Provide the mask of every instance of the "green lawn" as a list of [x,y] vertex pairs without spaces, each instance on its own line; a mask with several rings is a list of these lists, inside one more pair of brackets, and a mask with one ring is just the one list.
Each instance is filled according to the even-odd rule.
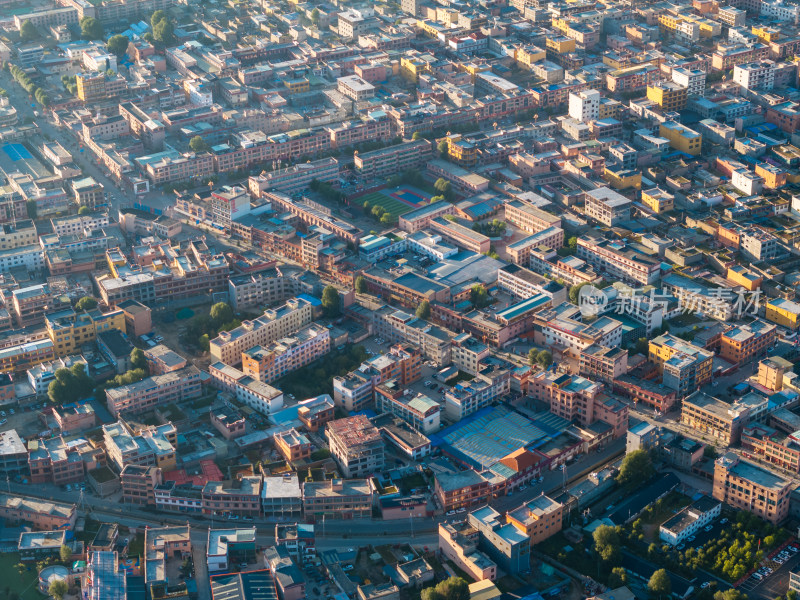
[[30,570],[26,570],[21,574],[17,571],[16,566],[20,561],[19,553],[6,553],[0,555],[0,573],[5,574],[4,581],[0,587],[0,593],[5,594],[6,589],[10,592],[15,592],[20,595],[21,600],[41,600],[45,597],[39,592],[37,587],[38,575],[36,571],[35,563],[25,563],[26,567],[30,567]]
[[394,217],[398,217],[413,210],[413,207],[401,201],[378,192],[375,192],[357,199],[357,203],[363,206],[364,202],[369,202],[370,206],[381,206]]

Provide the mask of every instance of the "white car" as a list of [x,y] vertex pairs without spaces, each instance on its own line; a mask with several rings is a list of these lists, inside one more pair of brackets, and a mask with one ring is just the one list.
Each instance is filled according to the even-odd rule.
[[424,383],[425,387],[430,387],[431,383],[431,381],[427,380]]
[[452,516],[456,514],[456,512],[455,510],[451,510],[446,513],[447,516]]

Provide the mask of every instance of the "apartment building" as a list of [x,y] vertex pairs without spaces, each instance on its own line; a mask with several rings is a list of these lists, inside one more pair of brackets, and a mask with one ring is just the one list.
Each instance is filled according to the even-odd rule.
[[583,123],[594,121],[599,119],[599,115],[601,95],[599,91],[595,90],[586,90],[575,93],[569,93],[569,108],[568,112],[570,117]]
[[491,241],[489,237],[482,234],[460,224],[440,217],[432,219],[430,225],[432,230],[440,234],[443,239],[461,248],[482,254],[489,252],[491,245]]
[[578,237],[577,256],[597,268],[601,274],[606,273],[627,282],[638,284],[647,285],[655,283],[660,276],[660,262],[651,256],[640,253],[626,247],[624,241],[615,241],[589,236]]
[[579,309],[573,305],[566,303],[550,309],[543,309],[533,315],[534,335],[534,340],[552,349],[572,354],[577,358],[584,349],[592,345],[598,345],[615,348],[622,344],[622,322],[603,315],[587,325],[580,320]]
[[327,354],[330,349],[330,334],[328,329],[318,324],[312,324],[301,329],[291,336],[283,337],[264,346],[256,346],[247,350],[242,353],[242,370],[244,374],[262,382],[269,383],[318,359]]
[[296,473],[289,473],[281,475],[264,477],[261,491],[262,511],[266,517],[275,516],[286,518],[296,517],[302,513],[302,495],[301,486]]
[[511,371],[494,364],[481,366],[474,378],[467,381],[460,382],[446,391],[444,399],[446,416],[453,421],[458,421],[489,405],[497,399],[511,392]]
[[733,81],[747,90],[754,90],[771,91],[774,85],[777,64],[770,60],[763,60],[763,61],[734,65],[733,72]]
[[257,380],[232,366],[219,362],[210,364],[208,371],[212,379],[212,384],[219,389],[232,393],[238,400],[264,415],[268,415],[283,408],[283,392],[263,382]]
[[776,525],[781,523],[789,516],[789,496],[793,486],[791,480],[780,477],[769,471],[743,459],[733,452],[729,452],[715,460],[712,497],[729,505],[752,513]]
[[229,297],[232,308],[236,311],[245,310],[284,301],[288,298],[295,296],[301,284],[290,269],[276,268],[247,275],[236,276],[229,279]]
[[393,414],[409,424],[413,429],[426,435],[437,432],[440,427],[440,413],[441,409],[440,404],[423,394],[411,395],[410,390],[405,390],[393,379],[375,387],[375,403],[378,411]]
[[120,481],[123,503],[155,506],[155,488],[162,484],[162,472],[160,468],[152,465],[148,466],[133,464],[127,464],[120,473]]
[[561,218],[548,212],[519,200],[513,200],[505,204],[505,219],[511,224],[529,233],[534,234],[538,233],[551,227],[561,228]]
[[327,394],[326,394],[307,400],[301,402],[298,411],[298,418],[308,431],[313,432],[317,431],[328,422],[334,419],[335,405],[331,396]]
[[28,449],[15,428],[0,432],[0,471],[7,473],[7,474],[20,473],[28,469],[29,453]]
[[677,403],[677,396],[676,391],[661,384],[651,381],[632,377],[627,375],[623,375],[613,381],[612,387],[615,392],[629,399],[635,403],[639,402],[663,414],[670,412]]
[[13,317],[17,326],[21,328],[39,324],[45,314],[59,310],[64,304],[58,296],[51,290],[49,285],[45,283],[12,290],[9,299],[8,294],[3,294],[6,298],[6,306]]
[[332,479],[327,481],[317,482],[304,482],[302,488],[304,516],[318,521],[324,517],[340,519],[369,518],[372,514],[373,499],[375,492],[369,479]]
[[647,98],[660,106],[665,111],[672,112],[682,110],[686,105],[688,88],[671,81],[669,82],[657,82],[647,87]]
[[357,171],[364,177],[377,179],[386,178],[392,175],[400,174],[410,169],[422,169],[432,155],[432,143],[424,139],[403,143],[368,152],[354,154],[354,164]]
[[542,494],[519,507],[507,513],[508,522],[529,538],[531,545],[539,543],[559,532],[562,528],[564,505],[557,501]]
[[703,496],[660,525],[659,530],[660,539],[674,546],[686,542],[688,538],[694,536],[720,516],[722,505],[719,501]]
[[662,289],[678,298],[679,303],[684,310],[698,313],[722,321],[730,321],[733,317],[733,297],[723,291],[730,288],[717,288],[697,279],[692,279],[676,273],[668,273],[662,280]]
[[744,427],[741,434],[742,449],[752,456],[761,461],[767,462],[781,469],[795,473],[800,472],[800,434],[787,434],[774,428],[758,423],[751,423]]
[[146,466],[156,466],[165,472],[175,470],[177,466],[177,429],[170,423],[158,426],[146,426],[136,430],[123,420],[102,425],[103,439],[108,459],[120,473],[127,464]]
[[649,360],[655,363],[662,377],[663,385],[676,391],[678,395],[682,397],[691,393],[710,381],[712,376],[713,352],[704,349],[684,340],[675,337],[670,334],[665,334],[649,341],[648,354]]
[[2,224],[2,230],[0,233],[0,250],[7,250],[14,249],[35,244],[39,241],[36,228],[32,220],[22,220],[11,223]]
[[0,493],[0,516],[7,521],[29,523],[37,530],[44,531],[56,530],[62,528],[73,528],[77,518],[77,505],[45,500],[12,494]]
[[439,539],[439,551],[447,558],[455,563],[459,568],[477,581],[489,580],[494,581],[497,575],[497,566],[495,562],[478,549],[479,541],[479,530],[466,520],[450,522],[440,523],[438,527]]
[[451,203],[444,200],[427,205],[407,213],[399,217],[398,224],[399,228],[405,231],[413,234],[429,227],[432,220],[435,218],[455,213],[455,206]]
[[254,517],[260,515],[261,499],[261,488],[262,480],[260,476],[246,476],[230,481],[207,482],[202,489],[202,513],[209,515],[214,514],[218,516],[227,515],[249,516]]
[[212,358],[225,364],[234,366],[240,363],[244,351],[255,346],[263,346],[283,337],[290,336],[306,325],[310,324],[313,317],[311,304],[307,300],[300,298],[294,298],[289,300],[283,305],[273,309],[267,309],[263,315],[251,321],[244,321],[241,326],[230,331],[220,333],[217,337],[210,341],[210,353]]
[[478,174],[467,170],[443,160],[437,159],[431,159],[426,163],[427,171],[434,178],[441,178],[450,181],[456,191],[465,195],[474,195],[488,190],[489,186],[489,180]]
[[702,147],[702,135],[694,130],[673,121],[668,121],[660,124],[659,132],[659,136],[668,139],[672,148],[689,155],[696,156],[700,154]]
[[590,380],[603,382],[609,384],[626,374],[628,370],[628,351],[621,348],[612,348],[597,344],[593,344],[579,351],[579,373]]
[[313,445],[307,436],[292,428],[292,429],[280,432],[274,434],[273,439],[275,447],[288,462],[298,461],[310,458],[313,447]]
[[362,414],[357,416],[334,420],[327,424],[325,436],[328,440],[331,453],[344,477],[349,478],[361,476],[368,476],[384,468],[384,442],[378,429]]
[[750,407],[739,403],[730,404],[698,391],[683,400],[680,422],[698,432],[716,439],[724,446],[730,446],[738,443],[744,426],[750,418]]
[[435,476],[434,493],[444,512],[486,503],[490,495],[490,482],[478,472],[471,470],[467,470],[456,473],[437,473]]
[[458,335],[453,339],[453,343],[451,351],[453,365],[459,369],[471,375],[475,376],[483,366],[482,361],[490,356],[491,352],[489,347],[478,340],[469,333],[465,332]]
[[503,516],[489,505],[470,512],[468,522],[478,530],[480,538],[479,546],[507,573],[516,574],[530,571],[530,551],[531,541],[529,537],[514,524],[510,520],[507,516]]
[[755,357],[762,357],[774,345],[777,339],[777,325],[756,319],[750,323],[736,326],[722,333],[719,356],[734,364],[742,364]]
[[767,300],[765,307],[765,318],[770,321],[780,326],[795,330],[800,326],[800,304],[791,300],[780,298]]
[[687,97],[704,97],[706,81],[706,72],[701,69],[693,69],[678,67],[674,67],[671,72],[672,81],[681,86],[687,88]]
[[104,313],[97,309],[87,310],[79,313],[69,308],[64,310],[47,314],[44,319],[48,335],[54,346],[56,354],[60,357],[77,353],[83,344],[94,342],[100,332],[116,330],[124,332],[126,328],[125,317],[122,310],[114,310]]
[[167,404],[197,398],[202,394],[201,373],[195,366],[191,365],[180,370],[171,372],[164,375],[157,375],[146,378],[139,382],[105,390],[108,409],[115,418],[123,414],[138,415],[153,409],[160,404]]
[[605,187],[601,187],[584,193],[584,212],[586,216],[602,224],[609,226],[614,226],[629,220],[632,203],[629,199],[614,191]]
[[31,483],[53,483],[57,485],[63,485],[84,480],[86,471],[98,466],[98,454],[86,439],[80,438],[69,442],[60,436],[47,439],[32,440],[28,445],[28,466],[31,478]]

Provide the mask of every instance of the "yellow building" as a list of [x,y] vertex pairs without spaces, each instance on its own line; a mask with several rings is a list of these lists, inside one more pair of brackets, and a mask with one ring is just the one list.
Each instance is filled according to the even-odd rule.
[[291,94],[296,94],[308,92],[310,89],[310,81],[306,78],[296,78],[298,79],[286,80],[282,81]]
[[461,63],[456,65],[457,68],[466,72],[470,74],[471,78],[471,81],[474,85],[476,78],[477,74],[484,72],[491,71],[491,65],[484,63],[476,63],[473,62],[469,63]]
[[114,329],[124,332],[126,328],[124,312],[120,310],[115,310],[103,314],[98,308],[78,313],[71,309],[45,315],[45,323],[48,335],[54,347],[56,356],[65,356],[77,352],[83,343],[94,342],[98,333]]
[[760,288],[763,281],[762,277],[752,272],[747,268],[741,265],[733,265],[732,267],[728,268],[726,276],[729,281],[741,286],[750,291]]
[[534,64],[545,59],[546,57],[546,52],[542,49],[536,46],[529,45],[523,48],[516,49],[515,54],[515,60],[522,66],[529,68]]
[[417,83],[419,79],[419,75],[427,70],[428,66],[428,63],[418,58],[419,57],[401,57],[400,62],[400,75],[409,82]]
[[657,367],[662,376],[663,383],[669,387],[677,391],[679,395],[684,395],[707,383],[711,378],[714,353],[670,334],[664,334],[650,341],[648,349],[650,359]]
[[658,17],[659,24],[661,28],[670,31],[675,31],[680,23],[684,22],[683,18],[670,14],[663,14]]
[[674,196],[659,188],[653,188],[642,191],[642,203],[649,208],[656,214],[670,211],[674,209]]
[[665,111],[678,111],[685,108],[687,100],[687,88],[679,85],[673,82],[658,82],[647,87],[647,98],[656,103]]
[[576,40],[566,36],[558,36],[554,37],[548,37],[546,40],[546,46],[547,50],[557,54],[565,54],[576,51]]
[[755,173],[763,178],[765,187],[772,189],[777,189],[785,185],[788,179],[788,173],[783,169],[774,165],[765,162],[756,164],[755,169]]
[[477,157],[478,151],[476,146],[463,140],[461,135],[457,134],[453,134],[446,137],[448,148],[448,157],[453,161],[462,166],[474,166],[477,162]]
[[450,25],[458,22],[459,11],[447,7],[437,6],[436,9],[436,21],[446,25]]
[[702,144],[702,136],[701,134],[678,123],[669,121],[671,122],[660,123],[659,135],[669,140],[671,148],[693,156],[700,155]]
[[786,327],[790,329],[797,329],[800,322],[800,304],[783,298],[770,299],[766,304],[765,317],[768,320],[780,326]]
[[619,190],[627,189],[631,188],[640,189],[642,176],[640,171],[629,169],[625,169],[619,166],[604,166],[603,178],[610,184],[612,188]]
[[752,34],[759,38],[760,41],[765,42],[773,42],[778,40],[781,36],[781,34],[779,30],[773,27],[765,26],[753,26],[751,29]]
[[618,118],[623,105],[618,101],[611,98],[601,97],[599,108],[599,113],[598,118],[602,120],[610,118]]

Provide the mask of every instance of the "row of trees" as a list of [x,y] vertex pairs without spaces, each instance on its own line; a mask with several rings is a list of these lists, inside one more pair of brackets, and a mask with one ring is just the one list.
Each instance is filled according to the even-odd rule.
[[187,326],[186,331],[186,336],[190,343],[195,344],[205,351],[208,351],[210,340],[217,336],[220,331],[228,331],[241,325],[241,321],[235,318],[233,310],[230,305],[224,302],[220,302],[213,305],[210,310],[208,315],[200,315],[191,320]]
[[475,223],[472,228],[473,230],[490,237],[495,237],[502,236],[506,230],[507,226],[504,221],[497,219],[491,219],[493,220],[483,223]]
[[339,203],[343,203],[347,196],[341,191],[335,188],[329,183],[320,181],[314,178],[309,184],[309,188],[313,191],[320,194],[320,195],[328,200]]
[[25,71],[16,65],[9,65],[9,72],[18,84],[27,92],[36,99],[39,104],[43,106],[47,106],[50,100],[46,93],[33,82]]
[[383,225],[390,226],[396,223],[397,219],[393,214],[389,212],[382,206],[378,205],[373,206],[366,200],[362,205],[365,215],[370,216],[377,220]]
[[544,369],[546,369],[552,364],[553,360],[551,352],[546,350],[538,350],[534,348],[530,348],[528,355],[528,361],[530,366],[539,366]]

